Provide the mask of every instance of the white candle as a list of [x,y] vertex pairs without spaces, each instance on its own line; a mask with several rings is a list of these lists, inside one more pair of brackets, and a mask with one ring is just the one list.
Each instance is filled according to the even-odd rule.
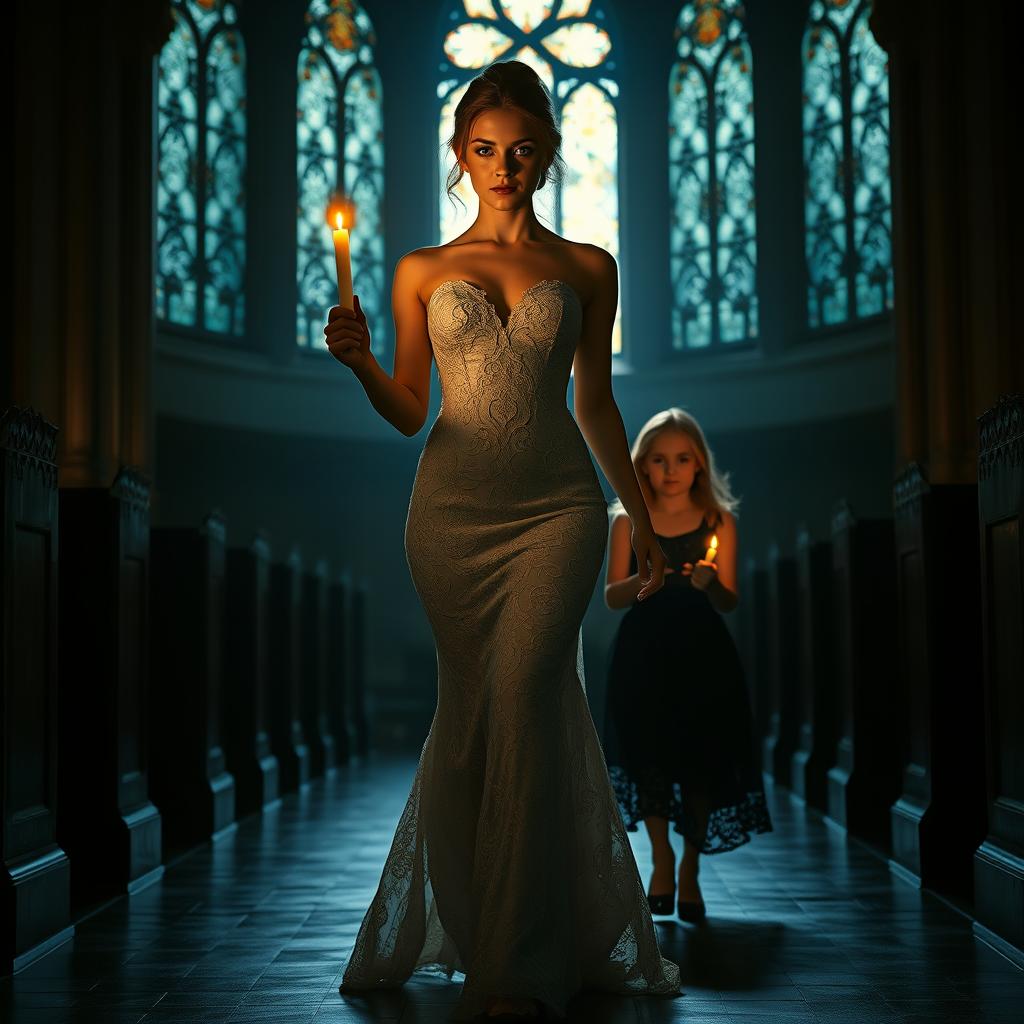
[[717,534],[714,534],[711,539],[710,545],[706,553],[704,561],[713,562],[717,554],[718,544]]
[[351,270],[349,230],[343,227],[343,218],[340,212],[336,214],[337,228],[332,232],[335,250],[339,299],[339,305],[350,310],[354,309],[352,275]]

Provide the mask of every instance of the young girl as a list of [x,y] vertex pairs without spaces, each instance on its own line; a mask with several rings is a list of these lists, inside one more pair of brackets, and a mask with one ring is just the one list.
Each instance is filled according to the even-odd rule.
[[695,923],[704,919],[705,908],[698,883],[699,854],[727,852],[772,828],[755,750],[749,701],[737,650],[720,615],[737,607],[737,534],[727,473],[719,474],[698,422],[682,409],[672,408],[656,414],[642,428],[632,448],[632,457],[659,543],[667,559],[665,586],[645,601],[635,599],[642,585],[629,544],[629,520],[618,501],[612,505],[605,597],[609,608],[630,608],[620,623],[610,656],[604,745],[609,773],[629,831],[643,820],[651,840],[654,870],[647,896],[652,913],[671,914],[675,886],[674,853],[668,837],[668,822],[685,840],[679,875],[678,917]]

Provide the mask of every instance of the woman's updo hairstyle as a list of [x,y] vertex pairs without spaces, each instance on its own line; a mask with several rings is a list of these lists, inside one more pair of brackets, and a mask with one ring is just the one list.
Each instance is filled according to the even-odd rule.
[[460,162],[465,159],[470,130],[477,116],[490,109],[513,107],[521,110],[533,124],[548,161],[536,187],[540,188],[549,180],[560,182],[565,169],[559,150],[563,139],[555,121],[550,93],[534,69],[519,60],[493,63],[471,82],[457,105],[454,115],[454,131],[447,144],[458,159],[448,175],[446,188],[450,199],[455,199],[454,190],[465,173]]

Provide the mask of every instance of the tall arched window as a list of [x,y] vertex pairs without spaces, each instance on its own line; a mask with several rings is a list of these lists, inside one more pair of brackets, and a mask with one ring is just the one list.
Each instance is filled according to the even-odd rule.
[[670,269],[673,298],[673,349],[683,351],[752,340],[758,332],[752,58],[745,27],[743,5],[737,0],[697,0],[682,6],[675,31],[678,59],[671,70],[669,83]]
[[236,6],[229,0],[172,0],[174,28],[159,57],[157,136],[158,151],[155,309],[159,320],[221,334],[242,335],[244,327],[245,209],[244,179],[246,158],[245,51],[237,26]]
[[814,329],[883,313],[892,307],[891,212],[887,59],[869,28],[870,0],[812,0],[804,40],[803,117],[806,194],[805,204],[809,326]]
[[[454,111],[467,86],[480,69],[498,59],[523,61],[535,69],[551,93],[563,137],[563,153],[567,172],[560,191],[548,184],[535,194],[535,211],[550,227],[574,241],[597,244],[617,257],[619,252],[617,92],[611,37],[605,25],[605,12],[590,0],[463,0],[450,11],[451,28],[444,34],[442,79],[437,90],[440,103],[439,125],[440,235],[443,243],[465,231],[477,216],[478,200],[466,176],[455,191],[464,206],[450,203],[445,186],[453,158],[446,145],[453,126]],[[621,317],[617,313],[612,340],[613,352],[621,353]]]
[[327,308],[337,303],[337,275],[328,209],[334,197],[342,197],[354,213],[350,234],[353,286],[368,320],[376,356],[386,350],[389,320],[384,314],[383,192],[384,188],[382,101],[381,83],[374,61],[375,32],[367,14],[355,0],[310,0],[306,13],[307,29],[298,60],[297,135],[298,208],[297,213],[297,343],[303,347],[322,347],[322,329]]

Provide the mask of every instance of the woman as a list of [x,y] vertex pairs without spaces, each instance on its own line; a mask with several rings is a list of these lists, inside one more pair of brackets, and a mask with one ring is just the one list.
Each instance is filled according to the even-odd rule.
[[[398,262],[393,289],[396,349],[393,377],[375,363],[362,310],[331,309],[325,332],[330,352],[357,375],[375,409],[405,435],[414,436],[427,417],[431,355],[437,360],[443,401],[420,456],[408,511],[405,545],[410,572],[436,637],[438,706],[381,880],[344,975],[341,992],[402,984],[414,969],[466,973],[454,1020],[478,1015],[519,1019],[564,1010],[569,999],[584,987],[631,993],[678,992],[678,969],[660,956],[646,898],[617,807],[583,689],[580,625],[604,557],[606,506],[583,435],[633,519],[632,544],[640,564],[649,568],[641,598],[661,587],[664,560],[652,530],[610,386],[611,333],[617,302],[616,262],[605,250],[565,239],[538,223],[531,197],[558,169],[560,140],[547,91],[531,68],[513,60],[493,65],[471,83],[456,110],[450,146],[456,159],[448,191],[468,172],[480,200],[479,216],[466,232],[443,246],[414,250]],[[564,403],[570,368],[574,366],[577,424]]]

